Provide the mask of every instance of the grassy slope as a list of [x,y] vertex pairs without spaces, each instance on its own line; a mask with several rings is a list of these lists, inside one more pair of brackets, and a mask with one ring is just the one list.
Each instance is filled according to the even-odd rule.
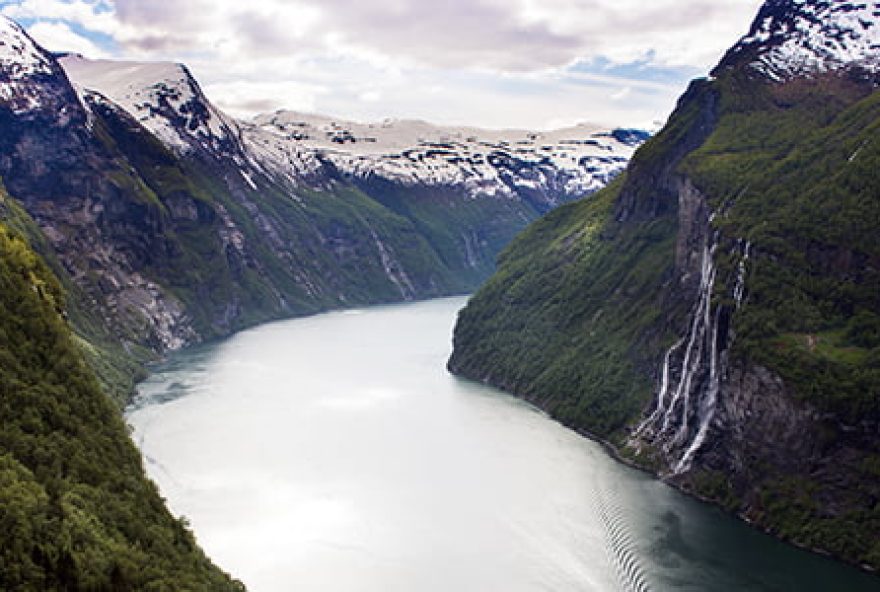
[[[738,352],[781,373],[811,402],[850,419],[878,409],[877,347],[880,306],[880,247],[875,239],[880,212],[880,187],[876,173],[880,160],[880,142],[874,141],[880,124],[880,92],[848,104],[828,100],[841,89],[806,87],[777,98],[765,87],[744,96],[735,87],[743,81],[734,78],[718,81],[725,99],[717,129],[702,148],[690,154],[679,168],[708,196],[713,207],[727,211],[715,223],[727,241],[744,236],[756,245],[748,276],[749,301],[736,318]],[[607,417],[586,413],[576,424],[606,435],[639,411],[648,397],[632,398],[629,385],[618,391],[603,388],[604,376],[633,368],[633,349],[660,313],[660,293],[671,269],[675,216],[661,215],[637,224],[619,225],[610,216],[620,183],[593,198],[563,207],[531,226],[501,255],[499,270],[462,313],[453,363],[482,378],[490,376],[537,400],[550,400],[552,409],[579,407],[597,397],[623,400],[602,402],[599,407],[620,408],[622,413]],[[642,149],[633,162],[642,166],[660,151],[679,122],[674,119],[665,131]],[[720,258],[720,277],[728,277],[735,261]],[[816,335],[819,348],[800,347],[807,335]],[[726,286],[718,285],[716,293],[728,292]],[[559,417],[573,419],[568,410]]]
[[60,314],[65,298],[59,283],[25,242],[0,223],[0,395],[0,529],[0,588],[8,590],[236,590],[241,588],[210,563],[196,545],[184,524],[170,516],[153,484],[145,478],[139,456],[113,403],[101,392]]
[[[450,368],[460,374],[497,385],[537,403],[566,424],[608,438],[620,436],[624,427],[650,400],[652,385],[650,376],[660,351],[674,339],[661,328],[671,326],[688,310],[664,310],[664,287],[672,280],[677,222],[677,202],[667,192],[658,198],[656,188],[665,171],[679,160],[682,147],[694,143],[694,131],[705,118],[706,106],[714,103],[714,88],[695,83],[681,101],[666,127],[636,152],[626,175],[592,197],[558,208],[523,231],[499,257],[498,270],[463,309],[456,327]],[[624,191],[640,223],[619,223],[616,218]]]

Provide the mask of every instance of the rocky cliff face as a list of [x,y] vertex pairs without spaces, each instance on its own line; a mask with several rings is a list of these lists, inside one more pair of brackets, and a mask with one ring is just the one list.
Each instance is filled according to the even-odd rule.
[[241,591],[245,588],[213,565],[196,544],[186,525],[168,512],[154,484],[144,474],[142,462],[116,406],[101,389],[83,359],[85,351],[74,338],[63,316],[68,310],[61,285],[23,237],[31,231],[25,215],[0,186],[0,211],[24,229],[12,229],[0,221],[0,397],[0,510],[5,534],[0,539],[0,590],[136,590],[155,589]]
[[492,272],[496,254],[523,226],[554,206],[597,190],[616,174],[643,137],[637,132],[578,128],[548,139],[522,132],[515,146],[505,135],[486,141],[473,137],[479,130],[448,130],[404,121],[377,127],[313,119],[304,128],[296,115],[281,113],[253,122],[235,121],[213,106],[187,68],[179,64],[95,61],[74,55],[55,57],[34,43],[19,26],[3,18],[0,31],[0,174],[11,196],[33,218],[62,279],[76,288],[77,324],[87,341],[96,342],[95,333],[132,351],[160,353],[270,319],[339,307],[431,297],[469,291]]
[[710,79],[693,83],[663,131],[635,154],[622,181],[587,203],[563,207],[529,229],[505,252],[498,272],[460,314],[450,369],[498,385],[541,405],[565,423],[610,439],[625,457],[787,539],[875,568],[880,567],[880,474],[877,470],[880,447],[880,318],[878,250],[872,239],[880,216],[875,133],[880,121],[880,100],[872,73],[878,61],[874,38],[880,13],[872,3],[768,1],[748,35],[729,52]]
[[[169,330],[183,316],[175,299],[159,294],[156,286],[135,272],[138,255],[147,251],[160,252],[165,248],[161,235],[163,221],[160,213],[139,190],[141,181],[131,170],[118,150],[106,137],[106,125],[92,98],[78,95],[53,57],[37,46],[14,24],[4,21],[6,47],[17,50],[2,63],[4,98],[0,103],[0,125],[3,131],[0,149],[0,173],[8,189],[36,219],[64,267],[76,281],[80,281],[100,309],[98,314],[115,320],[120,327],[133,328],[136,336],[160,348],[177,346],[186,338]],[[140,324],[142,316],[154,325],[155,331],[137,331],[134,326]],[[142,313],[131,314],[136,306]]]

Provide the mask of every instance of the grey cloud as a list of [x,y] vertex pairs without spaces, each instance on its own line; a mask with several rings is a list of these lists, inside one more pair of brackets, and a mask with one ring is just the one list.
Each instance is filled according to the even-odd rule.
[[339,51],[340,46],[328,46],[328,39],[341,39],[346,49],[361,48],[376,54],[440,68],[472,68],[511,72],[532,72],[564,65],[611,50],[634,59],[643,43],[645,55],[652,48],[662,55],[664,39],[680,40],[682,35],[697,35],[704,23],[717,21],[743,10],[733,5],[759,2],[754,0],[720,3],[714,0],[639,2],[636,10],[633,0],[540,0],[547,21],[524,19],[521,4],[514,0],[299,0],[300,6],[320,11],[324,17],[295,35],[297,12],[294,3],[263,1],[257,4],[230,0],[115,0],[117,18],[126,25],[145,28],[142,35],[130,34],[121,43],[139,51],[185,55],[191,52],[210,52],[217,43],[238,49],[241,59],[278,58],[310,51],[318,53]]
[[256,14],[244,11],[239,11],[234,16],[234,28],[239,40],[246,49],[258,55],[276,55],[318,47],[319,45],[316,39],[312,38],[300,39],[294,37],[290,34],[289,25],[283,18],[277,18],[273,15]]
[[125,46],[140,52],[157,54],[167,56],[199,50],[200,34],[210,30],[214,22],[210,17],[216,10],[212,3],[204,0],[157,0],[153,1],[133,0],[115,0],[115,14],[118,21],[129,28],[125,38],[118,40]]
[[575,36],[556,34],[544,25],[525,25],[517,19],[516,11],[510,5],[480,0],[450,0],[435,2],[412,0],[379,6],[358,0],[323,0],[320,5],[329,14],[328,25],[343,31],[351,41],[392,55],[396,52],[401,52],[420,61],[444,67],[485,67],[516,70],[527,70],[562,64],[573,58],[582,41]]
[[273,99],[231,100],[227,99],[225,100],[221,99],[216,102],[222,108],[240,111],[244,111],[257,113],[274,111],[284,104],[279,100]]
[[145,34],[134,37],[126,42],[128,46],[143,52],[158,53],[164,54],[191,47],[191,42],[184,37],[172,35],[165,35]]
[[729,7],[716,3],[702,3],[692,4],[680,3],[675,10],[670,10],[666,5],[655,6],[647,5],[641,11],[615,12],[611,11],[607,13],[605,21],[610,30],[631,31],[638,33],[651,32],[667,32],[672,35],[679,31],[717,18],[730,12]]
[[277,16],[267,13],[271,5],[262,4],[259,11],[248,10],[246,3],[212,4],[204,0],[170,1],[116,0],[116,17],[126,25],[168,32],[161,38],[147,33],[128,38],[124,42],[137,50],[167,52],[177,48],[180,52],[199,51],[196,43],[200,35],[211,37],[211,27],[221,18],[234,33],[243,50],[256,57],[283,55],[290,52],[322,48],[328,33],[336,34],[348,43],[393,57],[402,57],[438,67],[482,67],[501,70],[526,71],[564,64],[574,58],[583,40],[576,36],[555,33],[543,24],[524,24],[519,21],[516,8],[511,4],[490,0],[451,0],[427,2],[423,0],[387,0],[379,3],[362,0],[303,0],[306,4],[322,11],[326,17],[302,38],[295,38],[288,32],[290,12]]
[[191,29],[196,30],[201,27],[213,8],[212,3],[199,0],[170,1],[166,0],[147,1],[139,0],[116,0],[114,4],[117,18],[125,24],[153,27],[168,27],[179,30]]

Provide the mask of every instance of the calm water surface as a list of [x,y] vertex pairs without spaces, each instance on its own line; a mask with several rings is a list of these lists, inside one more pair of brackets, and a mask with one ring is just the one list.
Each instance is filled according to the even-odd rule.
[[467,592],[665,590],[684,591],[852,591],[880,589],[880,579],[786,546],[609,458],[599,446],[558,425],[536,410],[495,390],[460,380],[444,371],[455,316],[464,298],[330,314],[262,326],[220,343],[179,353],[140,386],[139,398],[127,415],[150,472],[174,512],[188,517],[201,544],[217,563],[256,591],[455,591]]

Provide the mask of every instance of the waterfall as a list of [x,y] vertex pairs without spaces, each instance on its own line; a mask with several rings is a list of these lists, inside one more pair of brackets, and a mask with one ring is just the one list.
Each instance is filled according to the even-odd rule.
[[651,415],[641,423],[635,431],[635,435],[639,435],[650,425],[656,421],[666,408],[666,397],[669,390],[670,361],[672,356],[683,344],[685,339],[683,338],[678,341],[666,352],[661,371],[661,382],[657,397],[657,403]]
[[[751,248],[751,242],[746,240],[743,252],[743,254],[739,262],[736,284],[734,290],[734,297],[736,308],[740,308],[745,291],[745,287],[746,265],[750,256]],[[741,239],[737,244],[742,244]]]
[[[714,257],[720,244],[720,234],[714,230],[705,241],[700,268],[700,282],[696,301],[689,315],[686,335],[677,341],[666,351],[660,370],[660,380],[652,412],[633,432],[633,439],[649,442],[664,454],[674,475],[689,471],[694,459],[706,441],[717,408],[722,380],[727,368],[727,354],[731,339],[730,332],[725,329],[721,335],[722,320],[730,315],[729,305],[712,304],[718,272]],[[735,309],[741,308],[746,292],[747,265],[751,252],[751,242],[738,239],[731,251],[739,256],[735,280],[731,294]]]

